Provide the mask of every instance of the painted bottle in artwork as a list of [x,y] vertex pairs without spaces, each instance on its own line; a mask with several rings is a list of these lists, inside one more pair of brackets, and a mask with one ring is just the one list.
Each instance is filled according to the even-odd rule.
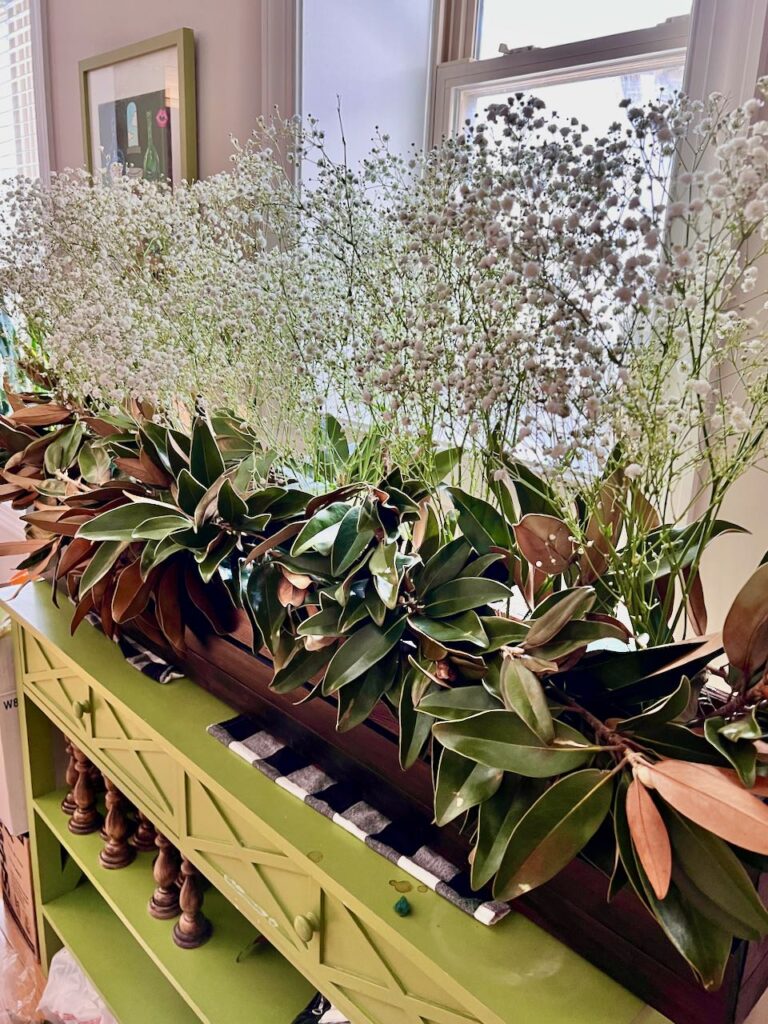
[[135,101],[130,101],[126,107],[126,121],[127,149],[127,153],[140,153],[140,148],[137,107]]
[[154,143],[153,139],[152,116],[150,111],[146,111],[146,116],[147,138],[147,144],[144,156],[143,169],[143,177],[148,180],[155,181],[161,178],[160,160],[159,155]]

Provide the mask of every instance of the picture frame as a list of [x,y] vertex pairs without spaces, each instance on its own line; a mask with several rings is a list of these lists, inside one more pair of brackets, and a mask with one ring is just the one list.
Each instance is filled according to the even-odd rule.
[[194,32],[188,28],[182,28],[79,61],[79,69],[85,166],[94,178],[123,176],[167,181],[173,186],[197,178],[196,84]]

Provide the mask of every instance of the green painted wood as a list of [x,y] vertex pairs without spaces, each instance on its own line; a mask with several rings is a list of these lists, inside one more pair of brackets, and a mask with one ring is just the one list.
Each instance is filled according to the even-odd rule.
[[[205,892],[204,911],[214,925],[213,938],[197,950],[181,950],[173,942],[171,936],[173,922],[157,921],[147,913],[147,903],[154,889],[151,854],[140,855],[129,867],[111,871],[101,868],[97,859],[103,843],[98,834],[74,837],[68,830],[66,817],[59,810],[64,791],[60,790],[35,799],[35,810],[60,843],[76,861],[94,888],[160,971],[205,1024],[284,1024],[291,1021],[308,1002],[315,990],[272,946],[261,946],[257,952],[247,952],[258,933],[216,889],[210,888]],[[120,971],[119,960],[113,957],[112,971]],[[137,1015],[135,1020],[156,1020]]]
[[73,955],[99,992],[120,1024],[132,1024],[139,1021],[155,1024],[195,1024],[200,1020],[130,934],[91,885],[84,882],[72,891],[44,905],[43,916]]
[[[161,687],[125,663],[116,645],[85,623],[73,639],[69,632],[71,609],[52,605],[49,584],[41,583],[26,587],[16,599],[1,604],[27,631],[52,645],[81,677],[108,692],[115,706],[139,716],[160,745],[173,749],[178,764],[201,780],[220,798],[234,798],[242,812],[259,821],[259,827],[328,893],[344,903],[362,922],[378,931],[395,950],[472,1010],[482,1022],[501,1021],[507,1024],[633,1024],[637,1021],[659,1024],[666,1019],[528,920],[513,914],[491,929],[474,922],[433,892],[419,892],[413,880],[323,817],[282,790],[204,733],[207,725],[230,716],[232,709],[185,678]],[[393,882],[413,884],[408,896],[413,912],[404,919],[395,914]],[[230,1024],[225,1015],[216,1024]]]

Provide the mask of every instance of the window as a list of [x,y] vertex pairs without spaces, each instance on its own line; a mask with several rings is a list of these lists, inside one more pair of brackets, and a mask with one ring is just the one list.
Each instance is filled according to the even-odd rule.
[[20,174],[32,177],[39,176],[39,163],[34,81],[32,0],[0,0],[0,180]]
[[[443,134],[457,130],[466,118],[481,115],[490,103],[502,101],[512,92],[530,90],[541,96],[550,108],[575,113],[597,133],[615,119],[618,102],[624,98],[640,101],[656,97],[661,89],[671,92],[682,86],[690,17],[690,0],[649,0],[639,5],[620,4],[612,0],[591,0],[577,5],[570,0],[543,0],[537,5],[518,0],[479,0],[474,5],[474,35],[470,39],[471,53],[450,55],[460,59],[446,60],[436,68],[432,116],[432,140],[437,141]],[[471,0],[444,0],[449,5],[456,3],[467,7]]]

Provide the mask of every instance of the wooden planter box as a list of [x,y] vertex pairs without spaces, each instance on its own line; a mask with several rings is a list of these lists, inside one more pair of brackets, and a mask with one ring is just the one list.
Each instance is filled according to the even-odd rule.
[[[630,889],[622,890],[610,904],[606,902],[607,878],[585,860],[577,859],[549,883],[514,903],[517,910],[569,946],[677,1024],[741,1024],[768,985],[768,937],[760,942],[735,941],[722,987],[716,992],[704,992],[681,956],[676,952],[652,917]],[[203,641],[187,633],[187,651],[181,666],[189,677],[240,712],[256,713],[267,729],[330,771],[340,772],[386,814],[402,821],[432,819],[432,789],[430,765],[421,761],[404,773],[399,766],[395,719],[382,704],[369,720],[346,734],[335,731],[336,705],[332,699],[319,698],[296,705],[297,694],[280,695],[269,689],[272,664],[264,655],[253,655],[248,644],[248,630],[245,626],[239,638],[210,636]],[[453,826],[439,830],[438,850],[461,865],[469,852],[468,840]],[[180,662],[168,651],[140,636],[141,640],[172,661]],[[760,878],[760,893],[768,900],[768,873]]]

